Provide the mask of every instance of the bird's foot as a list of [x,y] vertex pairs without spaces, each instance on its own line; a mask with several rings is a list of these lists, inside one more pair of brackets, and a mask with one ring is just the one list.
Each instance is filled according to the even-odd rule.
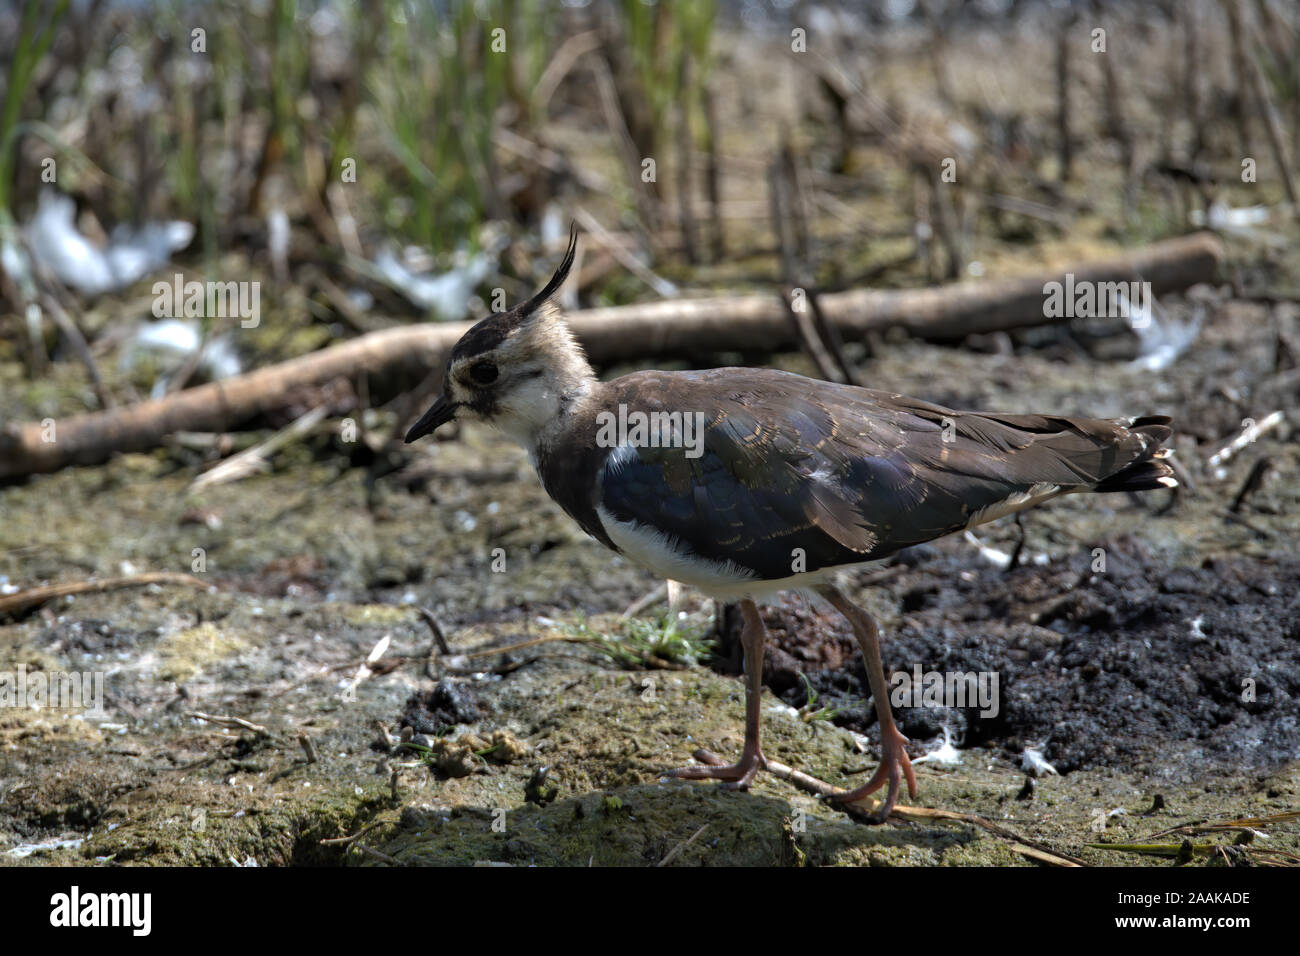
[[759,770],[767,766],[760,748],[746,749],[737,763],[728,765],[717,755],[708,750],[700,749],[694,752],[693,756],[705,766],[691,766],[672,769],[664,772],[664,776],[695,780],[715,779],[724,781],[724,788],[743,790],[748,788]]
[[900,782],[905,776],[910,797],[915,800],[917,789],[915,777],[906,749],[907,739],[895,728],[891,727],[886,731],[882,748],[882,760],[876,772],[867,783],[853,790],[836,794],[828,798],[829,802],[846,807],[855,807],[866,802],[869,796],[888,783],[888,788],[884,801],[871,817],[873,823],[884,823],[896,805]]

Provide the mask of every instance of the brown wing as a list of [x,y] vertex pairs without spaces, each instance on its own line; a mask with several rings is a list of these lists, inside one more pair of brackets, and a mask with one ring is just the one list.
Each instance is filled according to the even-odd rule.
[[1105,420],[961,412],[891,393],[828,383],[771,370],[737,368],[684,373],[642,372],[611,382],[613,397],[630,411],[701,413],[704,421],[703,454],[691,459],[683,448],[642,447],[618,457],[618,467],[606,469],[598,490],[603,504],[618,519],[639,522],[669,533],[702,557],[733,561],[768,579],[790,576],[796,548],[806,557],[806,570],[876,559],[967,526],[976,513],[1046,484],[1069,490],[1089,489],[1150,458],[1170,433],[1167,419],[1144,419],[1129,425]]

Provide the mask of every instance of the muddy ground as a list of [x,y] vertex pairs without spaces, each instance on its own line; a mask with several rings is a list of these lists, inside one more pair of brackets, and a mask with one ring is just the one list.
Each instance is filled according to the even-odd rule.
[[[417,607],[432,609],[456,655],[546,637],[629,636],[618,613],[657,582],[585,538],[542,493],[522,454],[488,432],[464,429],[459,438],[415,449],[404,469],[372,483],[324,438],[279,458],[273,472],[192,494],[177,452],[122,456],[103,468],[69,470],[2,491],[5,587],[161,570],[188,571],[203,548],[207,590],[159,585],[56,600],[0,627],[4,659],[31,669],[105,671],[106,716],[90,720],[49,710],[0,710],[0,845],[6,863],[151,864],[431,863],[655,864],[699,830],[674,864],[1032,864],[1010,841],[963,823],[860,824],[767,774],[748,794],[659,778],[662,768],[686,763],[697,745],[732,754],[741,744],[741,693],[727,631],[703,663],[678,669],[623,665],[588,643],[554,641],[466,661],[474,674],[448,667]],[[1132,841],[1192,821],[1268,816],[1300,807],[1297,447],[1286,424],[1245,448],[1216,480],[1201,465],[1212,442],[1276,408],[1297,414],[1297,389],[1276,345],[1298,331],[1295,307],[1225,303],[1181,361],[1161,374],[1072,356],[1068,339],[1008,354],[901,341],[860,366],[869,381],[957,405],[1092,413],[1161,412],[1175,416],[1195,491],[1069,499],[979,531],[984,547],[1010,553],[1023,535],[1019,567],[1007,572],[959,536],[917,549],[849,584],[883,626],[886,669],[996,672],[1001,688],[999,714],[910,707],[898,711],[916,757],[953,741],[958,763],[918,762],[919,805],[978,814],[1088,864],[1168,864],[1167,860],[1088,846]],[[767,611],[773,635],[764,708],[767,756],[845,786],[875,766],[875,733],[861,667],[840,624],[797,596]],[[713,628],[714,606],[688,592],[681,632],[702,638]],[[1253,465],[1268,459],[1269,475],[1232,518],[1225,512]],[[1296,852],[1295,824],[1266,827],[1268,849]],[[369,678],[354,683],[359,665],[383,638],[391,642]],[[1027,782],[1026,748],[1054,768]],[[395,747],[405,724],[423,749]],[[357,847],[321,843],[366,830]],[[203,721],[193,713],[245,720],[252,727]],[[802,370],[801,356],[776,361]]]

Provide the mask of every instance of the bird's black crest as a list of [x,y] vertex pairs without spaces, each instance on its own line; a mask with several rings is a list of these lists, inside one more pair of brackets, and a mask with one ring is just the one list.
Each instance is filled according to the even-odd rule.
[[569,243],[566,253],[558,268],[544,288],[520,307],[518,311],[524,316],[529,315],[548,300],[561,288],[567,277],[575,259],[577,244],[577,235],[576,222],[571,227]]
[[544,304],[562,287],[574,262],[577,244],[577,231],[575,223],[571,228],[570,238],[566,254],[546,286],[530,299],[510,311],[487,317],[471,328],[457,343],[452,352],[452,360],[460,359],[490,351],[498,346],[533,313]]

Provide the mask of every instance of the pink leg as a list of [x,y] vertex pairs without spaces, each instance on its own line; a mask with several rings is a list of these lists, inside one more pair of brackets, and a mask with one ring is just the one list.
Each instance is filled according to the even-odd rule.
[[746,790],[765,763],[760,744],[760,718],[762,665],[766,632],[757,608],[752,600],[741,600],[740,605],[744,621],[741,637],[744,652],[746,705],[745,738],[741,759],[736,764],[724,765],[719,758],[705,750],[696,751],[695,757],[707,765],[686,767],[665,771],[666,776],[687,779],[717,779],[725,781],[729,788]]
[[858,804],[887,783],[888,789],[884,802],[874,817],[876,822],[884,822],[895,806],[901,781],[905,776],[911,798],[915,800],[917,789],[915,777],[905,747],[908,741],[897,728],[892,716],[879,648],[879,631],[874,619],[833,586],[827,586],[818,592],[850,621],[862,651],[882,736],[882,761],[875,774],[862,786],[833,798],[834,802],[844,804]]

